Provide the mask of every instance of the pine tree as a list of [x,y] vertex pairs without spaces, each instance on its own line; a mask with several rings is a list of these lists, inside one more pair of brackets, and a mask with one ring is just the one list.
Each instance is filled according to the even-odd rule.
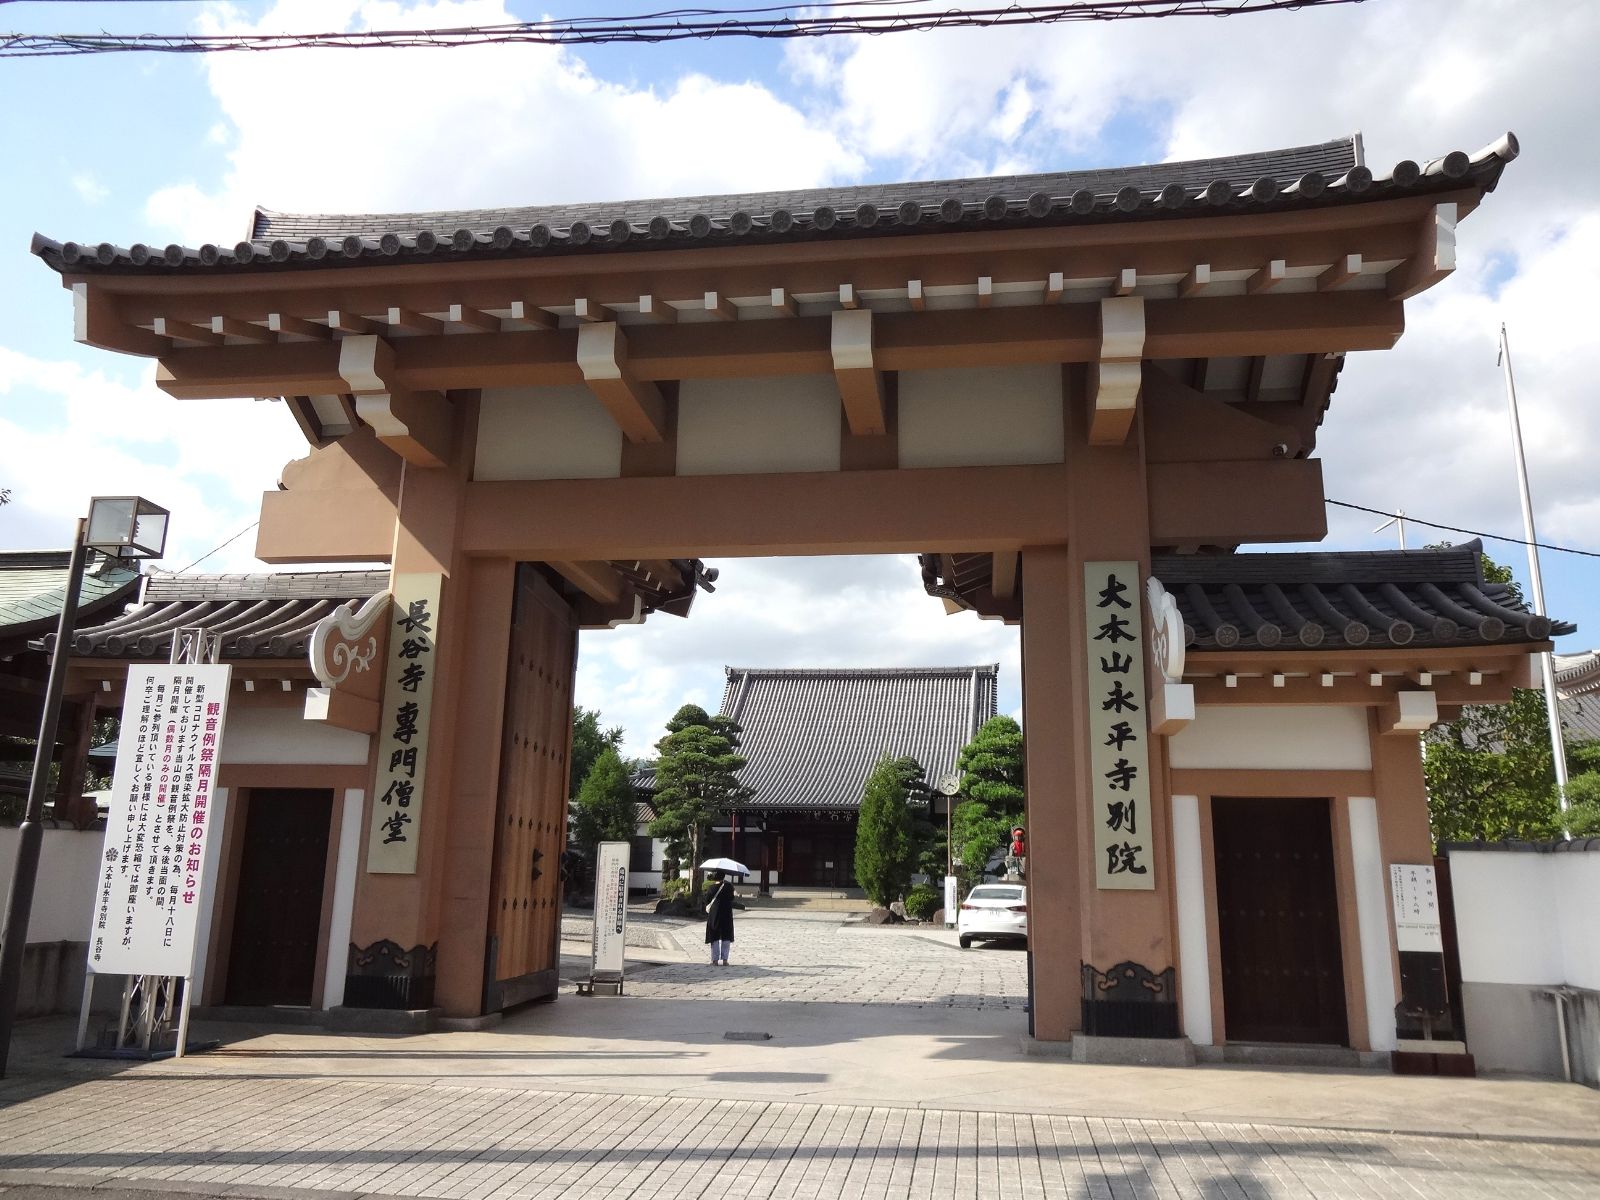
[[693,895],[699,896],[699,863],[702,859],[705,835],[719,816],[749,798],[751,793],[735,777],[747,760],[738,753],[740,727],[727,716],[710,716],[699,706],[685,704],[668,723],[666,735],[655,744],[660,756],[656,768],[656,818],[648,828],[652,836],[668,841],[667,857],[691,861]]
[[636,831],[636,802],[628,770],[614,747],[606,746],[601,752],[583,782],[574,807],[573,840],[592,860],[600,841],[629,841]]
[[603,750],[620,748],[625,732],[620,726],[602,731],[599,723],[600,713],[579,705],[574,707],[572,746],[570,755],[569,796],[575,797]]
[[913,816],[909,802],[923,787],[924,771],[915,759],[907,756],[892,758],[885,755],[867,778],[858,818],[854,860],[855,878],[875,906],[885,907],[902,897],[910,883],[917,847],[913,834]]
[[981,881],[986,864],[1007,845],[1011,828],[1025,819],[1024,764],[1024,745],[1021,727],[1009,716],[997,716],[987,721],[961,752],[957,764],[963,775],[961,801],[952,816],[952,840],[963,865],[960,873],[969,885]]

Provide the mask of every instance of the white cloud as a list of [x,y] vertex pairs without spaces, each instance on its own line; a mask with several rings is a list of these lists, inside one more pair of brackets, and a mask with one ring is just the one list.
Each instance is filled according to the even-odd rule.
[[109,190],[92,172],[83,171],[72,174],[71,184],[81,199],[88,205],[97,205],[102,203],[111,195]]
[[[256,204],[283,211],[389,212],[674,195],[820,185],[856,173],[863,162],[833,134],[759,82],[724,81],[687,73],[661,92],[605,81],[570,52],[557,48],[483,47],[442,51],[297,51],[211,57],[205,64],[209,85],[230,128],[227,172],[219,185],[180,181],[151,195],[145,215],[166,233],[192,241],[237,239]],[[231,9],[216,10],[207,20],[207,29],[410,28],[503,23],[514,19],[501,4],[487,0],[410,5],[282,0],[253,26]]]
[[[173,515],[164,567],[178,570],[256,520],[262,491],[274,488],[280,466],[305,452],[305,441],[280,405],[255,402],[178,402],[155,389],[153,365],[136,385],[71,362],[40,359],[0,347],[0,444],[6,448],[3,485],[11,489],[11,502],[0,510],[0,545],[10,549],[62,547],[70,543],[72,519],[85,513],[93,495],[140,494],[169,509]],[[205,570],[259,569],[252,556],[254,537],[247,535],[205,564]]]

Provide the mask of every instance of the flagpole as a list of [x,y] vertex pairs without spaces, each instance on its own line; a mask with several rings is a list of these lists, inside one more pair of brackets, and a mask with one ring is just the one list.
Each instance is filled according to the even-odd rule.
[[[1532,508],[1507,331],[1503,322],[1500,328],[1499,364],[1503,369],[1507,391],[1511,431],[1528,556],[1533,608],[1537,614],[1547,616]],[[1551,652],[1540,654],[1544,690],[1564,836],[1571,837],[1565,829],[1568,802],[1566,792],[1568,776]]]

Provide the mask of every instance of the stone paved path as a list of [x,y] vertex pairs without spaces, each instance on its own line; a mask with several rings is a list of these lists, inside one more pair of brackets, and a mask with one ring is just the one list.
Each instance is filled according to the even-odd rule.
[[690,963],[657,965],[634,971],[627,985],[630,994],[645,998],[816,1002],[1021,1011],[1026,1002],[1026,955],[1003,944],[980,944],[965,952],[957,949],[954,936],[935,929],[922,934],[903,929],[845,924],[841,919],[823,920],[749,916],[736,920],[736,937],[729,967],[711,967],[701,925],[676,922],[666,927],[679,947],[693,957]]
[[754,1101],[581,1094],[346,1080],[167,1078],[138,1071],[16,1101],[0,1110],[0,1182],[108,1183],[119,1178],[227,1185],[242,1191],[286,1187],[470,1200],[528,1197],[665,1198],[713,1193],[747,1200],[921,1198],[932,1200],[1033,1200],[1051,1197],[1139,1200],[1170,1197],[1253,1198],[1537,1198],[1600,1196],[1600,1146],[1323,1131],[1303,1128]]

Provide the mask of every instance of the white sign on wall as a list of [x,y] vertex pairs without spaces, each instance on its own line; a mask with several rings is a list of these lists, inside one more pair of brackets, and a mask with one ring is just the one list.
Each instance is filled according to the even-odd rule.
[[231,667],[224,665],[130,667],[124,701],[115,772],[87,963],[97,973],[144,974],[188,977],[192,970],[197,922],[206,883],[204,869],[214,779],[221,745]]
[[1145,633],[1137,562],[1085,562],[1085,599],[1088,693],[1085,699],[1089,718],[1091,803],[1097,888],[1154,890],[1154,831],[1149,802],[1148,707],[1144,651]]
[[406,573],[395,575],[391,601],[386,675],[378,733],[377,773],[369,832],[367,870],[372,873],[415,874],[417,862],[437,654],[436,646],[442,579],[439,573]]
[[1443,952],[1442,932],[1434,866],[1430,864],[1391,864],[1391,885],[1396,933],[1396,947],[1399,952]]
[[591,954],[591,978],[621,979],[623,972],[630,844],[624,841],[608,841],[599,843],[595,880],[594,912]]

